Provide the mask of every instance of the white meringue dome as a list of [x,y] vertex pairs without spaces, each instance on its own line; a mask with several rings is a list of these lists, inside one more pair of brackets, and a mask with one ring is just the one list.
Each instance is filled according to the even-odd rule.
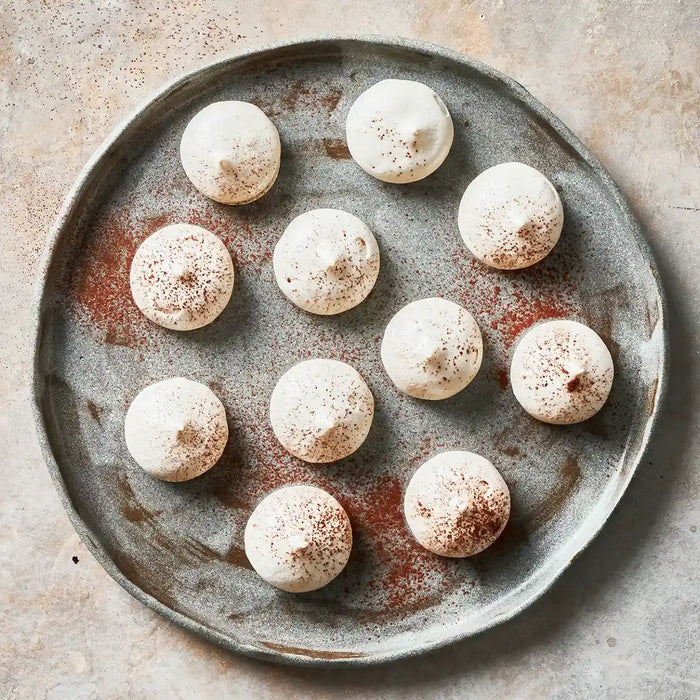
[[387,325],[381,347],[381,358],[389,377],[401,391],[417,398],[436,400],[448,398],[465,388],[475,377],[481,365],[483,350],[481,334],[476,322],[470,313],[456,303],[440,298],[427,298],[410,303],[397,312]]
[[360,374],[352,367],[346,363],[328,359],[313,359],[296,364],[280,377],[273,391],[270,402],[270,418],[274,433],[285,449],[295,456],[309,463],[326,463],[342,459],[356,451],[364,441],[370,429],[374,412],[374,401],[370,390]]
[[508,487],[497,469],[486,459],[476,454],[464,451],[451,451],[439,454],[425,462],[413,475],[406,490],[404,500],[404,512],[409,529],[420,544],[433,553],[448,557],[468,557],[479,553],[492,544],[500,535],[508,521],[510,510],[510,495]]
[[228,437],[228,429],[225,410],[221,402],[209,387],[182,377],[164,380],[147,386],[135,397],[126,414],[124,429],[126,445],[132,457],[146,472],[162,480],[176,482],[188,480],[201,475],[216,464],[224,450]]
[[231,296],[234,283],[234,270],[232,260],[224,243],[212,233],[200,227],[187,224],[174,224],[160,229],[148,237],[138,248],[131,263],[130,276],[130,286],[135,303],[144,315],[152,321],[166,328],[183,331],[197,329],[210,323],[223,311]]
[[512,162],[497,165],[485,170],[470,183],[461,200],[458,217],[459,230],[466,245],[474,256],[489,266],[501,269],[519,269],[535,264],[546,256],[554,247],[559,239],[563,227],[564,213],[560,197],[551,182],[539,171],[523,163]]
[[237,205],[252,202],[266,193],[276,180],[280,168],[281,148],[279,135],[275,126],[262,110],[252,104],[239,101],[223,101],[210,104],[195,115],[183,132],[180,147],[181,162],[187,176],[195,187],[204,195],[220,203]]
[[445,160],[452,145],[454,133],[452,119],[442,99],[430,88],[422,83],[408,80],[389,79],[378,82],[360,95],[355,101],[348,112],[346,124],[346,138],[351,155],[361,168],[374,177],[386,182],[397,183],[407,183],[423,179],[435,171]]
[[294,304],[311,313],[326,315],[341,313],[361,303],[371,291],[376,281],[380,266],[379,249],[375,238],[369,228],[357,217],[344,211],[335,209],[317,209],[301,214],[289,224],[274,250],[273,263],[276,280],[281,290]]
[[611,390],[614,374],[613,360],[603,340],[591,329],[583,324],[568,320],[556,320],[538,324],[526,332],[516,346],[511,363],[510,378],[513,392],[517,400],[529,414],[541,421],[554,424],[573,424],[589,419],[603,407]]
[[344,568],[349,558],[352,546],[352,529],[347,514],[338,501],[322,489],[306,485],[297,485],[280,488],[268,494],[252,513],[245,528],[244,543],[247,557],[254,569],[265,581],[282,590],[295,593],[313,591],[330,583]]

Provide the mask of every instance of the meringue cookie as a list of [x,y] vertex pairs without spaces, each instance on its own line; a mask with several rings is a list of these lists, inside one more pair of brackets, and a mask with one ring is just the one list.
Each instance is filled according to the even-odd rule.
[[161,480],[176,482],[192,479],[202,474],[216,464],[224,450],[228,437],[228,429],[224,406],[212,391],[203,384],[179,377],[165,380],[147,386],[135,397],[126,414],[124,429],[126,444],[131,456],[145,471]]
[[554,424],[573,424],[589,419],[603,407],[611,389],[614,373],[613,361],[609,351],[602,339],[590,328],[580,323],[567,320],[556,320],[539,324],[528,330],[516,346],[512,360],[510,375],[513,392],[517,400],[529,414],[541,421]]
[[261,197],[272,187],[278,175],[281,156],[281,146],[278,131],[270,119],[255,105],[239,101],[224,101],[210,104],[195,115],[183,132],[180,147],[181,162],[186,174],[196,189],[209,198],[221,203],[237,205],[251,202]]
[[348,147],[353,158],[363,170],[382,181],[394,183],[407,183],[423,179],[435,171],[447,157],[453,141],[454,131],[451,117],[441,98],[428,86],[416,81],[388,79],[378,82],[360,95],[350,108],[346,123],[346,135]]
[[461,200],[458,217],[459,230],[466,245],[473,255],[489,266],[501,269],[519,269],[535,264],[546,256],[554,248],[562,231],[564,216],[561,200],[552,183],[539,171],[522,163],[513,162],[496,165],[484,171],[469,184]]
[[355,452],[365,440],[372,422],[374,411],[374,401],[370,390],[360,374],[346,363],[328,359],[314,359],[299,363],[287,371],[277,382],[270,401],[270,418],[274,433],[285,449],[295,456],[309,463],[325,463],[339,460]]
[[497,469],[486,459],[476,454],[463,451],[449,451],[435,456],[423,464],[413,475],[406,490],[404,500],[404,511],[408,527],[418,542],[432,553],[448,557],[466,557],[475,555],[487,548],[498,538],[508,521],[510,510],[510,495],[508,487]]
[[427,298],[410,303],[397,312],[387,325],[381,347],[381,358],[388,375],[396,386],[403,392],[417,398],[436,400],[448,398],[465,388],[477,374],[481,364],[483,352],[481,333],[475,320],[468,311],[455,303],[441,298]]
[[298,593],[316,590],[326,585],[338,576],[347,563],[352,547],[352,529],[347,514],[338,501],[322,489],[305,484],[280,488],[268,494],[254,510],[247,523],[244,535],[245,552],[251,564],[260,577],[274,586],[285,591]]
[[294,304],[311,313],[326,315],[341,313],[357,305],[365,299],[372,289],[379,273],[380,261],[377,242],[369,228],[358,218],[346,212],[335,209],[317,209],[301,214],[291,222],[274,249],[273,263],[276,280],[281,290]]
[[183,331],[196,329],[211,323],[223,310],[231,297],[234,281],[234,270],[231,258],[225,245],[217,236],[203,228],[187,224],[174,224],[157,230],[140,245],[135,254],[130,268],[130,285],[133,298],[137,306],[148,319],[166,328]]

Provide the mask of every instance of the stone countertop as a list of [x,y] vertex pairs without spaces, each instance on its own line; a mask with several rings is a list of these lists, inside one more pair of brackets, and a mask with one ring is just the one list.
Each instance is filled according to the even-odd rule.
[[[3,627],[0,643],[0,697],[102,698],[123,697],[542,697],[687,698],[700,696],[698,535],[700,442],[698,417],[700,269],[699,128],[700,11],[695,0],[637,1],[587,0],[571,4],[532,0],[345,1],[299,0],[293,2],[202,0],[169,4],[116,0],[6,0],[0,12],[0,176],[2,183],[0,278],[0,393],[5,407],[0,425],[0,607]],[[420,659],[364,670],[303,670],[271,665],[231,654],[188,634],[131,598],[101,569],[75,535],[53,489],[33,431],[28,389],[31,360],[30,300],[47,231],[65,195],[86,159],[116,123],[164,82],[213,60],[280,39],[332,33],[398,34],[439,43],[475,57],[514,77],[559,116],[603,162],[626,194],[645,227],[659,262],[669,300],[672,348],[668,397],[651,450],[604,531],[543,598],[515,619],[487,633]]]

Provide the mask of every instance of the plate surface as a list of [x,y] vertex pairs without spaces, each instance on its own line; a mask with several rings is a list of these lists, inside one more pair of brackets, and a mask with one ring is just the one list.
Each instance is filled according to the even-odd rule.
[[[648,441],[664,380],[666,356],[664,306],[656,270],[638,226],[608,175],[567,129],[518,84],[465,57],[412,41],[324,39],[280,46],[213,64],[172,84],[124,123],[90,161],[63,208],[46,259],[45,280],[38,306],[34,390],[39,431],[55,482],[75,527],[107,571],[136,598],[193,631],[234,650],[293,664],[363,664],[411,655],[475,633],[508,618],[537,598],[599,530],[626,488]],[[242,548],[244,523],[255,504],[275,486],[311,482],[332,492],[349,511],[356,542],[346,571],[324,590],[297,596],[269,588],[250,568]],[[420,549],[409,536],[401,512],[402,492],[414,470],[431,455],[454,448],[478,451],[496,464],[511,488],[513,507],[510,524],[494,546],[471,560],[442,560]],[[309,315],[292,306],[275,286],[271,261],[274,245],[292,217],[316,207],[338,207],[362,217],[379,241],[382,267],[376,288],[364,304],[335,318]],[[521,411],[508,386],[509,354],[518,335],[538,320],[567,317],[587,322],[607,341],[616,362],[616,378],[608,405],[597,417],[579,426],[561,427],[540,424]],[[475,261],[461,242],[456,223],[459,198],[470,180],[490,165],[516,159],[542,170],[560,191],[565,210],[564,232],[554,252],[534,268],[518,272],[493,271]],[[128,270],[136,246],[157,228],[177,221],[203,225],[223,238],[235,261],[236,283],[232,302],[212,326],[182,334],[153,326],[136,310],[129,293]],[[370,178],[349,157],[344,141],[344,118],[353,100],[375,81],[390,77],[416,79],[433,87],[447,104],[455,124],[455,145],[442,167],[431,177],[411,185],[389,185]],[[368,381],[376,400],[376,418],[367,441],[354,456],[330,466],[308,466],[285,453],[274,438],[267,416],[268,400],[277,378],[294,363],[309,357],[332,357],[352,363]],[[131,400],[145,384],[178,374],[210,384],[227,407],[231,436],[222,461],[207,474],[189,483],[169,484],[151,479],[130,460],[123,439],[123,417]],[[268,195],[240,208],[216,204],[193,190],[178,161],[179,138],[188,120],[207,103],[224,99],[246,100],[260,106],[277,124],[284,147],[280,177]],[[485,357],[479,376],[463,393],[443,402],[423,402],[398,394],[382,369],[378,347],[388,319],[408,301],[436,294],[461,303],[475,315],[484,335]]]

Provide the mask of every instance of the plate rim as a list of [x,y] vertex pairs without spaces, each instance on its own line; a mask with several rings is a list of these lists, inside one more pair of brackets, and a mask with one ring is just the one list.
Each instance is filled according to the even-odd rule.
[[[474,636],[511,619],[544,595],[575,559],[593,541],[618,506],[647,451],[665,399],[668,381],[669,340],[667,299],[656,260],[642,227],[618,186],[600,162],[563,122],[517,81],[498,70],[472,57],[433,43],[415,39],[375,34],[324,34],[272,42],[258,48],[240,51],[178,76],[154,91],[119,121],[83,166],[65,198],[57,216],[50,228],[37,270],[39,283],[35,291],[30,314],[32,344],[31,387],[31,403],[34,425],[41,452],[62,505],[74,529],[100,566],[124,589],[137,600],[188,631],[229,650],[262,660],[307,667],[337,666],[360,667],[386,663],[427,653]],[[390,650],[368,655],[361,652],[342,652],[265,648],[233,639],[167,606],[147,593],[124,575],[74,507],[52,449],[42,406],[46,383],[40,367],[49,287],[47,282],[57,261],[57,249],[66,228],[78,211],[82,198],[92,185],[92,173],[129,127],[134,125],[155,101],[165,98],[188,82],[213,70],[251,59],[264,59],[266,54],[285,48],[310,49],[333,44],[360,45],[364,43],[404,49],[461,64],[498,83],[549,125],[561,138],[592,170],[609,192],[652,275],[658,300],[657,327],[661,334],[657,391],[640,440],[636,457],[619,485],[619,490],[601,514],[597,523],[583,535],[582,542],[571,545],[565,562],[542,578],[537,589],[528,598],[505,613],[467,631],[458,631],[417,647]]]

